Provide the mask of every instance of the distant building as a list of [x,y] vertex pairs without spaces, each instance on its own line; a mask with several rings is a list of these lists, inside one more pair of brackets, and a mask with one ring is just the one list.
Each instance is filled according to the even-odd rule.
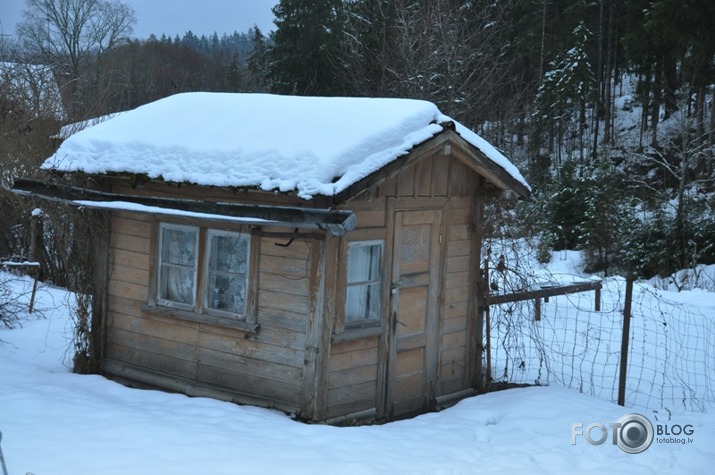
[[66,115],[59,87],[52,70],[49,66],[24,63],[6,62],[0,62],[0,95],[4,100],[22,108],[33,117],[53,118],[59,120],[65,119]]

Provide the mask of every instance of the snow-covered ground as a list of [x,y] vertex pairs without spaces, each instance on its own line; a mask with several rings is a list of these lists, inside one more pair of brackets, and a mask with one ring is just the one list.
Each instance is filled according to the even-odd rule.
[[[71,332],[64,290],[45,287],[39,291],[37,307],[45,317],[26,316],[20,328],[0,330],[0,430],[4,436],[0,445],[10,475],[89,474],[234,474],[251,473],[302,474],[325,473],[356,474],[591,473],[653,474],[658,473],[710,474],[715,456],[715,415],[710,407],[706,412],[676,412],[668,422],[663,414],[646,413],[656,431],[679,432],[678,436],[655,435],[652,445],[641,454],[628,454],[612,443],[611,432],[603,445],[591,445],[579,434],[572,445],[572,424],[581,423],[583,429],[596,422],[607,426],[634,411],[577,391],[556,386],[512,389],[466,399],[450,409],[386,425],[342,428],[299,423],[275,411],[155,391],[130,389],[101,377],[72,374],[67,366]],[[598,426],[590,432],[593,439],[601,438]],[[715,295],[700,296],[700,301],[715,301]],[[714,304],[706,313],[713,318]]]

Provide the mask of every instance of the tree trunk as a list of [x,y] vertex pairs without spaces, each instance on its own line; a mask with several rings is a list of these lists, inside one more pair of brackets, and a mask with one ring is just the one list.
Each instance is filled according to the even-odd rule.
[[664,60],[664,120],[667,120],[672,114],[678,110],[678,106],[676,98],[676,91],[678,86],[677,81],[677,74],[676,61],[674,57],[674,53],[666,53]]
[[656,62],[652,87],[653,93],[653,98],[651,112],[651,120],[652,134],[651,145],[654,149],[658,147],[657,136],[661,101],[662,97],[662,58],[658,58]]
[[[594,121],[593,144],[592,154],[591,159],[592,157],[592,162],[596,162],[598,155],[598,144],[599,128],[600,122],[597,117]],[[603,144],[606,144],[605,139]],[[604,132],[606,130],[604,127]]]
[[639,149],[643,149],[643,140],[648,127],[649,100],[651,83],[650,66],[645,66],[643,75],[639,80],[642,88],[641,93],[642,106],[641,123],[639,138]]
[[611,90],[613,67],[613,58],[614,54],[612,46],[616,42],[613,27],[613,2],[609,2],[608,23],[608,28],[606,38],[607,43],[606,52],[606,61],[604,77],[605,87],[605,94],[603,102],[604,116],[603,145],[607,145],[611,143],[611,138],[612,130],[611,126],[612,114],[612,97]]
[[[715,89],[711,97],[710,108],[710,125],[708,135],[708,144],[710,148],[711,155],[714,153],[712,148],[715,144]],[[711,166],[712,168],[712,160],[710,160]],[[710,157],[715,159],[715,157]]]
[[584,98],[581,97],[579,107],[579,120],[578,127],[579,147],[580,151],[579,154],[581,163],[583,163],[585,158],[585,150],[584,150],[586,141],[584,141],[584,132],[587,128],[588,125],[586,115],[586,102]]
[[604,79],[605,81],[605,96],[603,100],[604,109],[603,114],[603,143],[606,145],[611,143],[611,136],[612,132],[611,123],[611,113],[613,109],[611,90],[613,78],[615,51],[614,51],[617,39],[617,35],[613,27],[613,2],[609,2],[608,7],[608,33],[606,36],[606,70]]
[[548,2],[547,0],[543,0],[542,20],[541,43],[540,59],[539,70],[539,84],[540,86],[543,79],[544,69],[545,43],[545,36],[547,12],[547,6]]
[[705,112],[706,104],[705,97],[706,93],[705,90],[705,86],[701,84],[698,87],[696,95],[696,115],[697,139],[698,143],[703,143],[705,136]]

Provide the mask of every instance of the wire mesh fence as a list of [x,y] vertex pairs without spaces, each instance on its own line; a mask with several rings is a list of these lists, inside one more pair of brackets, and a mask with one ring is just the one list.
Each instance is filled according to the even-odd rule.
[[[603,281],[601,311],[594,311],[594,292],[582,293],[552,297],[540,304],[541,320],[534,320],[534,299],[490,306],[492,380],[514,383],[557,384],[614,402],[618,400],[619,370],[622,338],[625,279],[616,277]],[[660,291],[644,283],[636,283],[634,287],[628,347],[628,360],[625,393],[625,406],[650,410],[702,410],[715,405],[715,309],[694,300],[680,302],[664,297]]]

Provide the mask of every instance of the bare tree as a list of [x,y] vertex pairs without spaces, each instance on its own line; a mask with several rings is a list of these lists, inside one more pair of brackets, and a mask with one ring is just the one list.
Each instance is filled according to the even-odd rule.
[[442,111],[472,126],[477,126],[488,120],[494,120],[497,107],[510,80],[508,49],[508,23],[505,18],[512,2],[436,0],[401,0],[393,1],[373,0],[368,2],[354,2],[347,13],[347,22],[343,45],[344,80],[355,92],[386,96],[401,96],[426,99],[437,103]]
[[663,183],[650,184],[647,180],[634,179],[634,184],[659,196],[665,207],[670,208],[668,214],[673,216],[674,232],[673,239],[675,259],[679,268],[687,268],[699,261],[693,248],[692,229],[704,227],[709,218],[710,212],[696,211],[698,202],[708,205],[706,194],[715,188],[715,178],[709,165],[711,159],[705,138],[707,133],[698,133],[697,117],[689,117],[681,111],[678,116],[677,130],[678,134],[668,139],[668,144],[662,148],[648,147],[645,153],[636,155],[644,165],[648,165],[662,174]]
[[128,6],[116,0],[26,0],[26,7],[23,20],[18,26],[18,35],[27,50],[36,54],[38,60],[54,67],[60,73],[66,93],[71,99],[69,114],[72,119],[79,119],[83,111],[88,109],[83,97],[98,76],[107,52],[125,40],[132,31],[136,20],[133,10]]

